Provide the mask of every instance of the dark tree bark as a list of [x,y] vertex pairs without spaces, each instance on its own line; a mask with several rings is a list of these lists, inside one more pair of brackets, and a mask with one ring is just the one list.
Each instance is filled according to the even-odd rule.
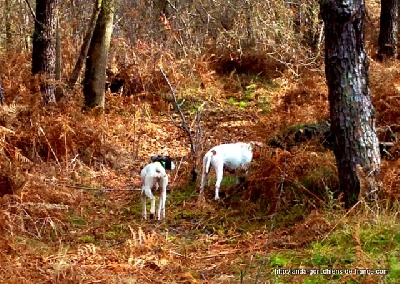
[[43,94],[43,99],[45,104],[56,102],[55,95],[55,88],[56,90],[55,81],[56,51],[56,12],[57,0],[36,0],[36,8],[35,29],[33,35],[32,66],[32,74],[38,74],[41,79],[41,90]]
[[380,26],[380,31],[378,41],[379,48],[378,53],[378,59],[382,61],[385,58],[396,59],[397,55],[398,29],[398,0],[382,0],[381,3]]
[[3,105],[5,101],[5,94],[4,90],[2,86],[2,81],[0,77],[0,104]]
[[108,53],[112,32],[114,9],[114,0],[102,0],[102,4],[93,35],[90,44],[86,61],[86,65],[85,76],[83,82],[83,89],[85,100],[85,108],[90,108],[99,107],[104,108],[105,104],[105,92],[106,72]]
[[169,18],[169,13],[167,7],[168,9],[168,0],[156,0],[154,4],[158,12],[158,15],[156,15],[157,19],[155,20],[160,20],[158,19],[161,14],[165,15],[165,17]]
[[83,41],[78,59],[74,67],[74,68],[69,77],[68,83],[68,87],[71,89],[73,88],[77,81],[80,73],[85,62],[85,60],[87,56],[90,44],[96,24],[100,10],[102,0],[96,0],[92,15],[90,20],[88,26],[85,37]]
[[[329,95],[331,127],[332,132],[335,138],[334,149],[338,170],[341,190],[344,194],[345,202],[347,208],[356,203],[360,192],[360,182],[356,170],[357,165],[361,166],[369,178],[376,181],[380,172],[380,165],[381,161],[375,123],[375,114],[370,95],[368,67],[369,65],[365,47],[364,31],[365,5],[364,0],[341,1],[335,0],[320,0],[320,10],[325,26],[325,69]],[[369,197],[376,198],[376,194],[371,194],[377,189],[376,184],[371,182],[366,190]]]

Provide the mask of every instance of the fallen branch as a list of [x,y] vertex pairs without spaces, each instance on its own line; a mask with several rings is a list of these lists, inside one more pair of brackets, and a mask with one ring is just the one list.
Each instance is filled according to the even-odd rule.
[[59,183],[52,181],[54,180],[47,179],[45,180],[46,184],[51,184],[57,186],[62,186],[77,189],[86,190],[90,190],[109,191],[141,191],[141,189],[139,188],[131,188],[121,189],[105,188],[101,188],[91,187],[79,185],[72,185],[65,183]]
[[30,202],[25,202],[20,204],[26,206],[39,207],[43,207],[48,210],[68,210],[69,208],[69,206],[68,205],[58,204],[46,203],[40,202],[42,203]]

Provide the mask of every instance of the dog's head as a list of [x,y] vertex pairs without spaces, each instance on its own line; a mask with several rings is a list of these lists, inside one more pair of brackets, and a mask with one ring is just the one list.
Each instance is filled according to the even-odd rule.
[[151,162],[158,162],[167,170],[174,170],[175,168],[175,164],[169,156],[165,156],[157,155],[151,157]]
[[257,148],[261,148],[265,145],[262,142],[252,141],[248,144],[250,144],[253,154],[253,158],[256,159],[260,157],[260,152],[255,148],[259,147]]

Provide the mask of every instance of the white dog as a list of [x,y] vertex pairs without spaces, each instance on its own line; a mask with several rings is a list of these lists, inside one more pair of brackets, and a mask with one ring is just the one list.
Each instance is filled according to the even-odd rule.
[[219,200],[219,190],[220,186],[223,176],[223,172],[224,168],[230,171],[234,171],[240,168],[244,169],[247,173],[249,165],[253,158],[258,158],[260,154],[256,151],[254,151],[254,146],[256,145],[262,148],[263,144],[259,142],[252,142],[248,143],[238,142],[239,143],[223,144],[214,147],[208,151],[205,155],[203,159],[203,169],[201,181],[200,192],[200,197],[203,193],[205,184],[208,173],[211,165],[214,167],[216,173],[215,196],[215,200]]
[[153,188],[155,191],[160,190],[159,199],[159,204],[157,212],[157,219],[160,220],[165,218],[166,191],[168,183],[168,176],[165,170],[171,170],[175,169],[175,165],[172,161],[169,156],[155,156],[151,158],[152,162],[144,167],[141,172],[142,192],[141,191],[142,214],[144,219],[147,219],[146,200],[146,196],[151,200],[150,219],[154,218],[155,210],[155,198],[152,192]]

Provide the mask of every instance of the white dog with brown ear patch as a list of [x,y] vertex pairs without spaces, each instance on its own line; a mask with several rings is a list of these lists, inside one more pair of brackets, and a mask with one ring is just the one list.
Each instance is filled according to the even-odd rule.
[[214,147],[209,150],[205,155],[203,159],[203,169],[201,181],[200,192],[200,197],[203,193],[206,179],[210,169],[210,165],[214,167],[216,173],[215,196],[215,200],[219,200],[219,190],[220,186],[223,176],[223,172],[224,168],[230,171],[234,171],[241,168],[247,172],[249,167],[250,162],[255,158],[259,158],[259,152],[254,150],[254,146],[262,147],[264,145],[260,142],[253,142],[248,143],[238,142],[239,143],[222,144]]

